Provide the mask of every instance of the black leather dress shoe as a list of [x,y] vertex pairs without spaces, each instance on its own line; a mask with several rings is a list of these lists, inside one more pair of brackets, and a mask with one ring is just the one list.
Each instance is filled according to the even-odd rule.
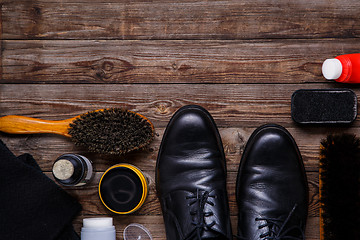
[[277,125],[265,125],[257,129],[253,134],[248,141],[240,163],[236,187],[236,196],[239,210],[238,219],[238,238],[246,240],[268,240],[297,239],[301,240],[305,239],[304,233],[307,216],[308,190],[306,176],[301,156],[295,141],[286,129]]
[[156,184],[157,192],[161,205],[165,224],[167,240],[196,240],[207,239],[228,240],[232,238],[228,200],[226,188],[226,165],[225,158],[220,136],[213,119],[207,111],[200,106],[191,105],[180,108],[174,115],[170,121],[165,131],[158,155],[156,170]]

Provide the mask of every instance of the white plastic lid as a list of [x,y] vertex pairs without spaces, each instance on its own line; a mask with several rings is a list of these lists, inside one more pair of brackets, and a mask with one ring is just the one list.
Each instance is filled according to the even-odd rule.
[[81,240],[116,240],[116,233],[115,226],[113,226],[113,219],[110,217],[106,217],[102,218],[87,218],[83,219],[83,226],[81,230]]
[[323,64],[322,67],[322,71],[323,75],[326,79],[331,80],[337,79],[341,76],[342,70],[342,65],[340,61],[340,60],[333,58],[335,59],[326,59]]
[[83,227],[86,228],[105,228],[112,227],[113,225],[113,218],[111,217],[105,217],[101,218],[87,218],[83,219]]

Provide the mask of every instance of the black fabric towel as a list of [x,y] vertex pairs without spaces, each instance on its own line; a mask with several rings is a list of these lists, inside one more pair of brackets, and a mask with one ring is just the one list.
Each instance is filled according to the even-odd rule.
[[81,209],[81,205],[71,196],[62,189],[43,173],[38,165],[31,155],[26,154],[16,157],[6,146],[0,139],[0,240],[78,240],[80,239],[73,229],[72,224],[73,218],[78,214]]

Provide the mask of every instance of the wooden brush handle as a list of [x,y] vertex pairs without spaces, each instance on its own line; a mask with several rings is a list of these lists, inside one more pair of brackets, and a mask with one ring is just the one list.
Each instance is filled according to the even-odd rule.
[[74,118],[63,120],[58,121],[44,120],[40,119],[21,116],[12,115],[8,115],[0,118],[0,131],[7,133],[14,134],[22,134],[45,133],[52,133],[62,135],[67,137],[71,137],[68,133],[69,124],[74,120]]

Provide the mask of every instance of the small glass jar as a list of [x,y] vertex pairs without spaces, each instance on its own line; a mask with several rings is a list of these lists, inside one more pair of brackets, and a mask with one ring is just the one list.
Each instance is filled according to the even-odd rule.
[[54,165],[53,163],[52,173],[56,181],[60,184],[64,186],[82,186],[90,182],[93,177],[94,173],[94,168],[93,170],[92,162],[87,158],[81,155],[75,154],[63,154],[55,160]]

